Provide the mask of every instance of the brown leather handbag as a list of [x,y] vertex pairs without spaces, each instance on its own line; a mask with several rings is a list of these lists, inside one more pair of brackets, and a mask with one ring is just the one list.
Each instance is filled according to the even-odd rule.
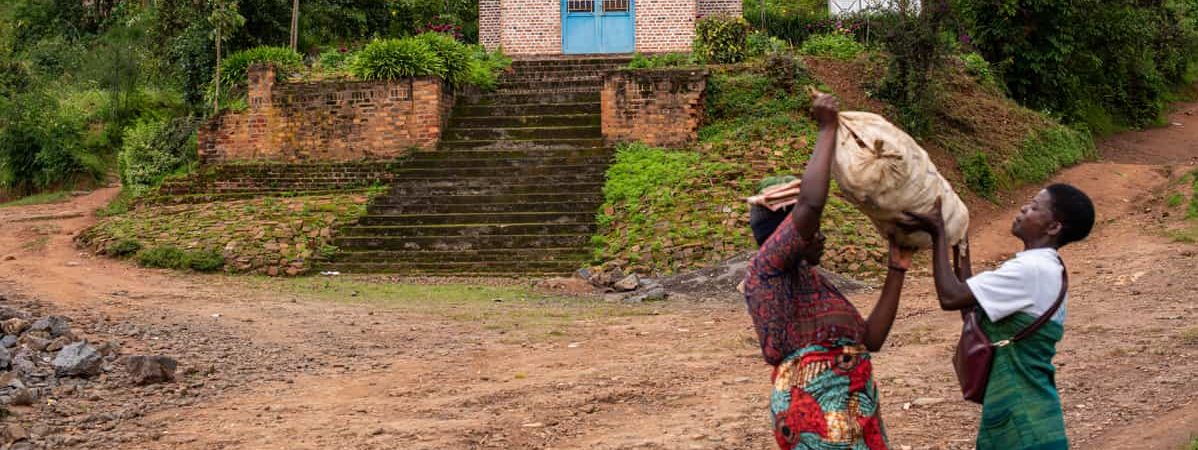
[[1031,335],[1048,322],[1055,314],[1064,301],[1067,292],[1068,282],[1067,271],[1062,260],[1062,284],[1060,293],[1053,306],[1035,321],[1011,338],[992,343],[983,331],[978,318],[979,307],[962,313],[964,323],[959,343],[953,358],[954,367],[965,399],[979,404],[983,402],[996,348],[1004,347]]

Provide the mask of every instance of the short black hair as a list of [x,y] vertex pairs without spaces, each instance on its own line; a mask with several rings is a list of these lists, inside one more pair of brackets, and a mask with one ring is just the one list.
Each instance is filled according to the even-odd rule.
[[765,207],[754,205],[750,209],[750,226],[758,246],[759,247],[765,243],[776,230],[779,225],[784,222],[787,216],[793,208],[793,206],[782,208],[777,211],[773,211]]
[[1090,198],[1083,191],[1069,184],[1058,183],[1051,185],[1046,188],[1052,200],[1052,209],[1055,219],[1062,224],[1062,230],[1058,242],[1059,247],[1085,239],[1090,233],[1095,221],[1095,208]]

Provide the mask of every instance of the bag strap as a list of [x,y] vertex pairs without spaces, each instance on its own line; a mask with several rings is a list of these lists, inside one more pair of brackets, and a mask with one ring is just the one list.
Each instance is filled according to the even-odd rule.
[[1058,256],[1058,260],[1062,266],[1062,280],[1061,289],[1058,297],[1054,304],[1041,316],[1033,323],[1008,340],[1012,342],[1023,339],[1035,332],[1049,321],[1055,314],[1063,303],[1067,293],[1068,283],[1068,272],[1063,261]]

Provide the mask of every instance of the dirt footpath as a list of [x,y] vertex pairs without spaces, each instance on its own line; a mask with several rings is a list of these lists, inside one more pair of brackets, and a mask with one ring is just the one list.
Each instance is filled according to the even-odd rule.
[[[0,291],[9,303],[39,305],[43,310],[71,317],[79,335],[120,343],[123,354],[164,354],[180,360],[179,380],[140,388],[102,380],[43,398],[4,421],[29,432],[29,442],[46,448],[213,449],[392,449],[505,448],[602,449],[769,449],[774,445],[766,417],[769,369],[762,360],[740,299],[676,300],[639,306],[605,305],[591,297],[544,305],[522,298],[440,306],[419,299],[393,298],[372,302],[368,280],[341,299],[317,291],[321,282],[172,274],[78,253],[70,237],[94,220],[90,214],[117,192],[104,189],[62,204],[0,209]],[[1179,449],[1198,432],[1198,342],[1190,335],[1198,332],[1198,246],[1173,242],[1164,237],[1158,190],[1173,176],[1194,167],[1198,127],[1189,104],[1172,118],[1179,126],[1119,136],[1102,145],[1106,160],[1072,168],[1056,177],[1090,192],[1098,205],[1101,221],[1090,239],[1063,252],[1072,274],[1066,333],[1056,360],[1069,435],[1076,449]],[[959,329],[958,317],[937,309],[927,271],[912,273],[889,343],[875,358],[884,421],[895,449],[969,449],[981,408],[959,400],[949,360]],[[1015,205],[991,217],[975,217],[974,263],[997,262],[1019,248],[1007,232]],[[866,291],[852,299],[866,313],[877,295]]]

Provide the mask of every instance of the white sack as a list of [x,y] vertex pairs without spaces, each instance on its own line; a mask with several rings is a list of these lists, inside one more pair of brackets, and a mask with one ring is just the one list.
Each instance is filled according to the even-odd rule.
[[894,230],[901,246],[931,248],[931,237],[925,232],[906,233],[895,224],[903,219],[903,212],[930,213],[937,198],[942,198],[942,211],[949,245],[960,243],[965,237],[969,224],[969,214],[967,208],[946,180],[941,176],[925,151],[906,133],[879,115],[863,112],[843,112],[839,114],[836,155],[831,169],[844,197],[856,206],[871,219],[884,237]]

